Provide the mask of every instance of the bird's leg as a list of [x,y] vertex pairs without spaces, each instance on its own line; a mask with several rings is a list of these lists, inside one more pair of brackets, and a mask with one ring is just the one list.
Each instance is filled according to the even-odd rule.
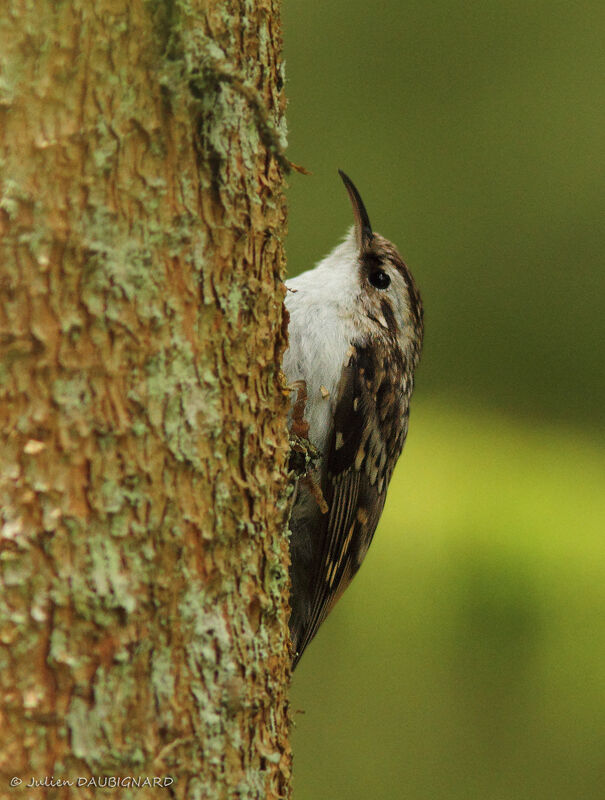
[[328,511],[328,506],[323,495],[319,481],[318,463],[322,455],[308,438],[309,432],[309,424],[304,417],[307,400],[307,390],[306,381],[300,380],[293,383],[293,388],[298,392],[292,410],[292,420],[290,432],[290,444],[289,471],[293,473],[298,481],[304,484],[318,503],[323,514]]

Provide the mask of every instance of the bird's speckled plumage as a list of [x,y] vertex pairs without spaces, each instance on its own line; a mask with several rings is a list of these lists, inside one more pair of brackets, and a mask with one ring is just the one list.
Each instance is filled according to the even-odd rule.
[[[300,481],[291,517],[291,630],[296,662],[358,569],[368,549],[385,503],[387,487],[406,438],[414,371],[420,355],[423,332],[423,307],[412,277],[395,247],[380,235],[372,233],[367,214],[354,185],[343,175],[354,208],[356,224],[343,243],[314,268],[287,282],[290,343],[282,365],[289,383],[304,380],[308,396],[304,417],[309,424],[309,439],[321,453],[318,480],[329,511],[323,513],[309,485]],[[386,273],[389,286],[377,289],[386,279],[376,273]]]

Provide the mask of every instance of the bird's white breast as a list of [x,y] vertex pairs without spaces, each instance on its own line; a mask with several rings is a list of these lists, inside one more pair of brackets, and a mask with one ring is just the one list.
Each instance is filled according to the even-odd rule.
[[299,380],[306,381],[307,401],[304,416],[309,425],[311,441],[323,454],[332,422],[339,384],[352,342],[358,333],[357,326],[359,287],[355,238],[350,234],[334,251],[314,268],[286,282],[288,290],[285,302],[290,315],[289,328],[289,346],[284,356],[283,369],[290,385]]

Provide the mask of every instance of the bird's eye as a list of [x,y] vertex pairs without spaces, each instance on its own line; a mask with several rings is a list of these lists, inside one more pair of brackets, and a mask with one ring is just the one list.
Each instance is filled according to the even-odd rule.
[[376,269],[370,273],[369,278],[369,282],[376,288],[382,290],[386,289],[389,287],[391,280],[389,275],[385,271],[380,269]]

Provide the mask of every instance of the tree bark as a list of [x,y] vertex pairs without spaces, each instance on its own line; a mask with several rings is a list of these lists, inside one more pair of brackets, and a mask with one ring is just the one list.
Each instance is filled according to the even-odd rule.
[[[229,0],[64,0],[6,0],[0,22],[1,317],[0,590],[0,797],[273,798],[289,796],[286,494],[287,400],[278,371],[285,342],[282,245],[286,215],[282,181],[284,110],[279,0],[234,3]],[[110,783],[126,779],[161,778],[164,784]],[[24,788],[32,779],[46,781],[46,788]],[[88,779],[113,787],[100,792]]]

